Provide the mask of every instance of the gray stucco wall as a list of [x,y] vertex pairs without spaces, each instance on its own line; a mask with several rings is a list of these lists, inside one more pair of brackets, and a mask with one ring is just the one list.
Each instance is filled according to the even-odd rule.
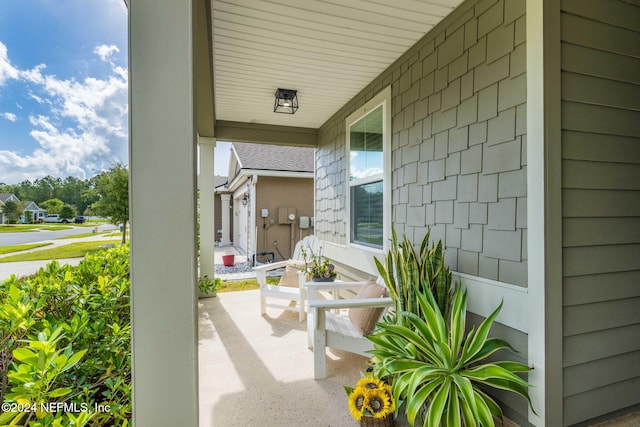
[[570,425],[640,403],[640,7],[625,1],[570,0],[562,2],[562,153],[563,221],[563,359],[564,425]]
[[345,138],[345,118],[388,84],[392,84],[392,188],[393,224],[397,231],[419,241],[430,226],[433,240],[442,240],[446,247],[446,260],[452,270],[523,286],[527,286],[526,146],[525,2],[520,0],[483,1],[464,3],[438,26],[412,48],[320,129],[316,194],[316,234],[323,240],[345,243],[346,200],[347,196]]

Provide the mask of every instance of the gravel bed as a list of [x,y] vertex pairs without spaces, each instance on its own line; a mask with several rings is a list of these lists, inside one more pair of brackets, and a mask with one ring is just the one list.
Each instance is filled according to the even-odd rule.
[[[223,264],[215,264],[215,272],[217,276],[222,277],[225,275],[236,275],[242,273],[249,273],[252,275],[249,277],[255,277],[255,273],[250,262],[243,262],[239,263],[236,263],[232,266],[226,266]],[[272,270],[267,272],[267,276],[281,276],[283,273],[283,268]]]

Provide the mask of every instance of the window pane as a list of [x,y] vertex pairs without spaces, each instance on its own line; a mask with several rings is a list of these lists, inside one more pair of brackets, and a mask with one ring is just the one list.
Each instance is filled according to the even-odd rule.
[[350,134],[350,179],[351,181],[376,175],[383,173],[383,106],[381,105],[352,125],[349,130]]
[[382,181],[367,184],[351,186],[351,211],[352,215],[351,222],[351,241],[370,246],[382,247],[383,243],[383,185]]

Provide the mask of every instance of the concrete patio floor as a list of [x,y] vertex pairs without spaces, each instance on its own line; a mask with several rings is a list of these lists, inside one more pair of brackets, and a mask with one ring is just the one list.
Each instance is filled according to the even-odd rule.
[[[200,427],[290,427],[347,427],[360,425],[350,417],[343,385],[354,385],[365,367],[367,358],[338,350],[330,350],[327,364],[328,378],[317,381],[313,379],[313,354],[307,347],[306,322],[299,322],[296,313],[269,308],[265,316],[259,315],[259,290],[221,293],[216,298],[199,299],[199,380],[200,398],[199,407]],[[636,411],[594,423],[583,423],[579,426],[616,427],[640,427],[640,412]],[[396,427],[408,426],[406,421],[397,420]],[[505,418],[504,426],[517,426]]]
[[263,426],[321,426],[334,427],[357,426],[357,422],[350,417],[343,385],[355,384],[366,364],[367,358],[349,353],[336,351],[332,359],[327,361],[328,379],[317,381],[313,379],[313,354],[307,347],[306,322],[299,322],[296,313],[269,308],[266,316],[259,315],[259,295],[257,291],[221,293],[217,297],[199,300],[199,335],[200,427]]

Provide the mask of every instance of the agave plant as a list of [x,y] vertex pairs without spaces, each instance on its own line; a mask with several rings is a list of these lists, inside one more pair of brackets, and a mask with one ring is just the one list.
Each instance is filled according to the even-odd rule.
[[509,361],[490,362],[485,359],[500,349],[512,347],[505,341],[497,338],[488,338],[489,331],[502,306],[502,302],[497,308],[477,329],[473,328],[465,337],[467,291],[462,291],[459,287],[455,290],[448,325],[441,313],[432,294],[426,286],[415,295],[424,317],[405,311],[397,314],[405,318],[403,322],[379,323],[376,333],[366,337],[374,343],[373,355],[376,362],[375,370],[393,376],[393,392],[396,408],[404,401],[407,418],[412,426],[435,427],[477,426],[494,427],[494,417],[501,418],[503,414],[498,404],[483,390],[486,386],[514,392],[526,398],[531,406],[528,389],[531,385],[514,373],[530,371],[526,364]]
[[427,288],[435,295],[435,299],[440,310],[447,318],[452,292],[452,276],[451,272],[444,262],[444,256],[441,240],[434,246],[429,246],[430,231],[426,233],[421,242],[419,252],[416,251],[411,241],[405,236],[403,241],[399,242],[395,229],[392,229],[392,241],[391,247],[383,262],[375,258],[376,267],[381,277],[390,291],[391,296],[394,301],[396,314],[403,311],[410,312],[420,316],[420,306],[417,299],[417,295],[423,287]]

